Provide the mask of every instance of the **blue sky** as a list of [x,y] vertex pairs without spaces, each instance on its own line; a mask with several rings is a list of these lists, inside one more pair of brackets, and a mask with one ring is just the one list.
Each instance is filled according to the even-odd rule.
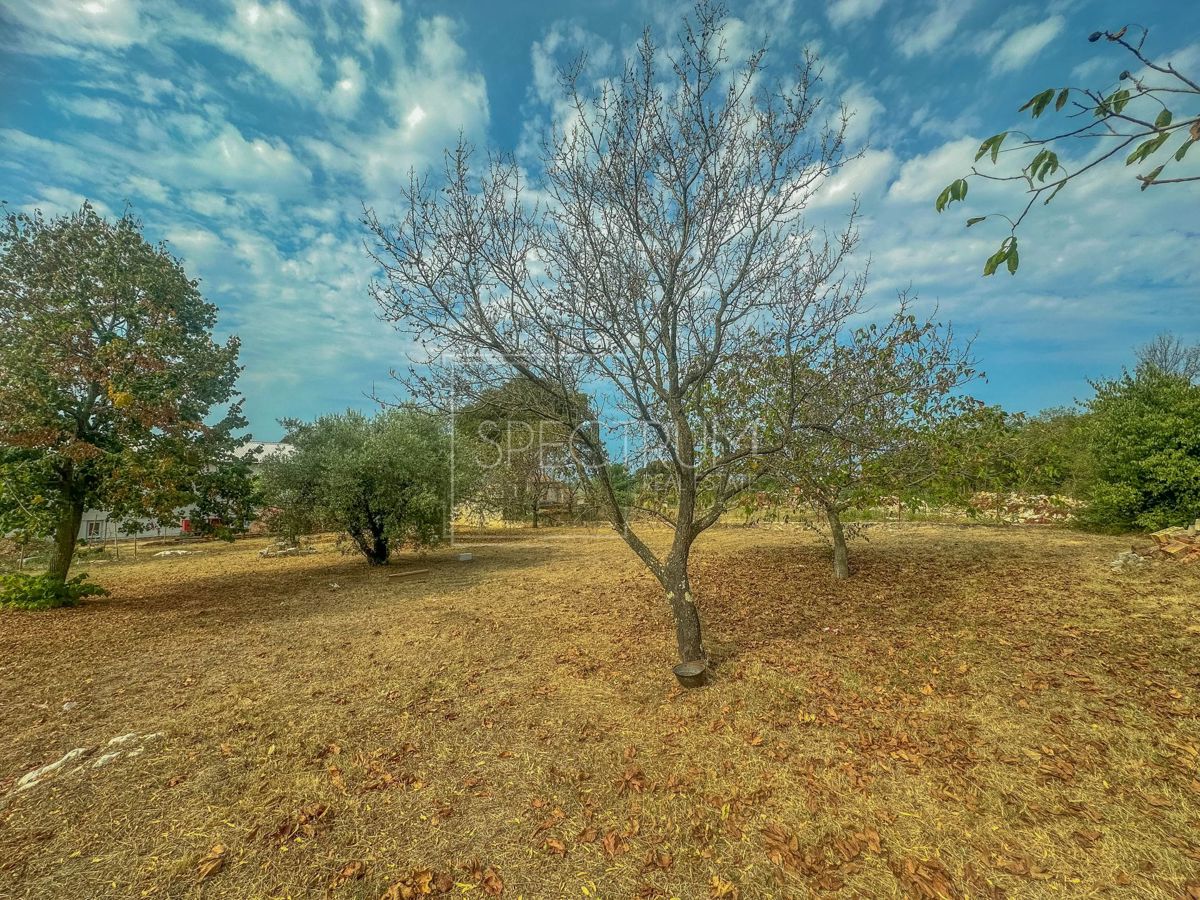
[[[660,2],[306,2],[126,0],[4,0],[0,16],[0,198],[15,207],[65,213],[86,197],[110,214],[131,203],[152,239],[166,239],[220,310],[220,329],[242,337],[246,406],[256,438],[276,438],[279,417],[307,417],[348,406],[368,407],[371,388],[390,390],[389,370],[406,365],[404,341],[376,318],[367,290],[373,269],[362,249],[361,204],[394,211],[395,186],[411,167],[426,168],[462,132],[477,143],[522,153],[555,107],[555,65],[586,49],[597,77],[609,73],[647,24],[666,34],[687,6]],[[731,45],[748,47],[763,34],[771,45],[770,65],[786,71],[805,46],[819,50],[825,63],[825,94],[856,111],[850,138],[870,149],[822,195],[814,215],[839,216],[854,195],[862,201],[862,254],[871,258],[872,300],[880,304],[907,286],[965,333],[977,332],[976,353],[989,378],[975,393],[1013,409],[1036,410],[1087,395],[1087,378],[1117,373],[1137,345],[1165,327],[1200,341],[1200,282],[1197,278],[1200,189],[1190,185],[1140,192],[1128,174],[1086,180],[1037,217],[1022,233],[1022,271],[982,279],[981,264],[1003,235],[988,223],[964,231],[965,216],[1014,207],[1014,199],[974,189],[968,206],[938,217],[931,202],[942,186],[965,170],[982,138],[1022,122],[1015,109],[1037,90],[1051,85],[1108,86],[1129,64],[1114,45],[1086,41],[1089,32],[1126,24],[1128,2],[995,3],[990,0],[767,0],[732,4]],[[1138,3],[1137,20],[1150,28],[1149,51],[1200,73],[1200,3],[1161,0]]]

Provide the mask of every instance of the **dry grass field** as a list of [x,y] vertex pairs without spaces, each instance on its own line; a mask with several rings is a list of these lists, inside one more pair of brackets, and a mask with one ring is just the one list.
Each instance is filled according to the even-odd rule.
[[[260,541],[204,545],[200,555],[91,564],[88,569],[113,595],[57,613],[0,612],[0,897],[404,898],[436,895],[509,898],[1074,897],[1200,897],[1200,567],[1159,565],[1144,574],[1113,575],[1107,563],[1127,542],[1048,529],[876,526],[848,584],[831,580],[818,538],[797,530],[719,528],[699,543],[695,582],[715,663],[715,683],[695,692],[674,685],[672,634],[658,590],[620,541],[600,532],[540,530],[468,538],[471,562],[446,549],[377,571],[325,544],[313,556],[259,560]],[[21,776],[77,747],[88,752],[31,788],[13,793]],[[388,577],[420,565],[429,575]]]

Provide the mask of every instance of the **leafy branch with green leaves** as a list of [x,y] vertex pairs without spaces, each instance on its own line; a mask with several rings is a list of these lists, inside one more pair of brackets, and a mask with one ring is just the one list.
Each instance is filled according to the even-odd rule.
[[[1181,72],[1170,62],[1153,61],[1142,52],[1149,32],[1142,26],[1131,26],[1140,36],[1134,41],[1127,25],[1114,32],[1095,32],[1088,37],[1093,44],[1103,39],[1122,47],[1143,66],[1137,74],[1122,70],[1117,86],[1104,90],[1068,86],[1047,88],[1032,96],[1019,110],[1037,120],[1052,109],[1077,123],[1045,138],[1014,130],[997,133],[983,141],[975,156],[976,164],[987,157],[993,166],[999,165],[1001,154],[1033,154],[1017,174],[996,174],[973,166],[970,172],[947,185],[934,201],[938,213],[967,198],[969,179],[1023,183],[1028,201],[1015,217],[1000,212],[968,218],[967,228],[994,217],[1005,220],[1011,231],[985,263],[983,274],[990,277],[1003,265],[1013,275],[1019,267],[1018,228],[1037,204],[1048,205],[1069,182],[1122,156],[1127,167],[1158,163],[1135,176],[1144,191],[1149,187],[1200,181],[1200,176],[1171,171],[1183,162],[1193,144],[1200,140],[1200,83]],[[1086,155],[1086,161],[1072,170],[1058,156],[1065,146],[1101,143],[1101,152]],[[1004,146],[1009,138],[1022,138],[1019,144]],[[1157,155],[1166,145],[1171,152],[1166,157]]]

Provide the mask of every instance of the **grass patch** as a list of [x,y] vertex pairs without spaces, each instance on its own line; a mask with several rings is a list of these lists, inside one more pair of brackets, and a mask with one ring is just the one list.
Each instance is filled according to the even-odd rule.
[[[95,572],[113,596],[52,619],[0,612],[0,656],[8,739],[0,745],[0,796],[25,773],[77,747],[99,748],[117,734],[163,732],[143,753],[64,773],[0,802],[0,892],[3,896],[399,897],[475,885],[469,896],[597,897],[1000,896],[1179,896],[1200,878],[1196,615],[1198,567],[1164,565],[1126,577],[1107,570],[1121,540],[1054,530],[881,524],[857,550],[852,581],[832,580],[819,537],[797,529],[717,528],[698,544],[694,582],[717,671],[711,687],[685,693],[671,681],[673,641],[660,591],[620,541],[600,530],[515,530],[423,556],[429,575],[395,579],[323,544],[314,556],[259,560],[260,541],[242,541],[184,557],[106,563]],[[416,557],[394,561],[391,572],[419,565]]]

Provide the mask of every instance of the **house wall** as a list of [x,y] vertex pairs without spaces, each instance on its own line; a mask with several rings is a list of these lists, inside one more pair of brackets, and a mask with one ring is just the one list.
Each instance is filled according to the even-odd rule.
[[[78,540],[92,543],[134,537],[141,539],[145,538],[177,536],[184,533],[181,523],[168,526],[153,526],[139,531],[132,535],[120,531],[120,520],[110,519],[108,511],[88,509],[84,513],[78,535]],[[187,515],[183,512],[181,519]]]

